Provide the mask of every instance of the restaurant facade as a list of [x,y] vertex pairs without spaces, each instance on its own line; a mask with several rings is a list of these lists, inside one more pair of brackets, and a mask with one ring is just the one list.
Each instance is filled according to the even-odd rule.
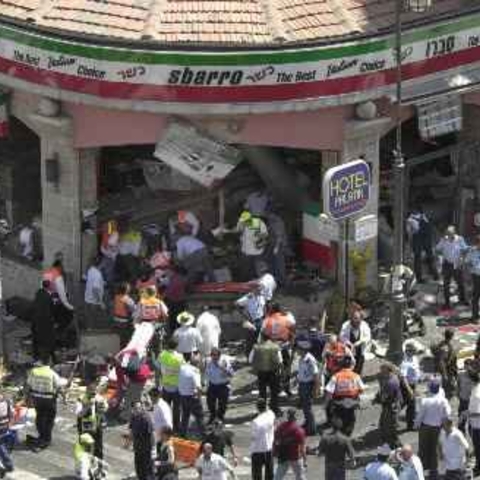
[[[36,258],[23,258],[12,239],[1,258],[5,296],[33,297],[41,272],[60,252],[73,283],[78,283],[98,248],[99,228],[106,221],[126,215],[142,225],[181,209],[193,210],[210,229],[235,220],[228,215],[241,206],[239,200],[231,204],[244,174],[243,193],[265,187],[277,200],[289,221],[289,228],[298,238],[298,253],[308,264],[317,264],[321,274],[340,282],[345,261],[341,226],[321,217],[321,180],[327,169],[352,160],[364,159],[371,169],[371,197],[365,210],[351,222],[349,258],[365,264],[367,284],[376,285],[379,257],[388,259],[391,236],[391,156],[395,123],[395,40],[392,21],[393,2],[364,1],[362,18],[350,1],[343,14],[333,9],[343,28],[321,26],[326,13],[304,14],[312,24],[309,38],[276,2],[248,2],[254,13],[265,3],[277,13],[264,16],[268,35],[263,37],[255,23],[239,37],[198,32],[173,34],[169,14],[160,12],[140,20],[147,34],[110,22],[108,28],[93,20],[85,31],[78,17],[68,17],[70,9],[44,11],[27,2],[7,2],[17,6],[0,12],[0,133],[0,212],[15,233],[26,224],[33,224],[42,237]],[[451,1],[439,1],[430,14],[406,16],[402,38],[402,56],[404,148],[407,159],[420,173],[409,177],[410,193],[423,200],[430,173],[438,179],[431,179],[429,202],[449,204],[448,219],[471,231],[478,195],[476,168],[480,94],[480,10]],[[111,18],[132,18],[133,2],[98,2],[82,1],[84,16],[95,19],[106,7]],[[386,11],[383,25],[377,25],[368,7],[381,3]],[[205,9],[208,2],[176,2],[184,8]],[[221,30],[222,16],[219,10],[211,29]],[[310,2],[296,1],[307,13]],[[354,288],[356,267],[353,260],[351,281]]]

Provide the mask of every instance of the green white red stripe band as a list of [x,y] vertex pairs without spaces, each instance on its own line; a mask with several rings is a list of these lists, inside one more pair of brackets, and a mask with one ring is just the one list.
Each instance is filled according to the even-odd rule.
[[[326,97],[364,91],[387,86],[395,81],[393,45],[393,38],[365,39],[335,47],[323,46],[281,51],[241,52],[154,52],[116,47],[106,47],[48,37],[0,25],[0,74],[51,88],[110,99],[208,104],[288,102]],[[413,79],[480,61],[480,14],[438,25],[422,27],[404,35],[404,79]]]

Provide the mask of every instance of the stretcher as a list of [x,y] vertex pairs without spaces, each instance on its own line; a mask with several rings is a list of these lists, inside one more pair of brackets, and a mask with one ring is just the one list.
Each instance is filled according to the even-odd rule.
[[233,302],[240,297],[253,291],[256,285],[255,282],[220,282],[216,283],[204,283],[194,286],[192,291],[188,296],[187,301],[190,303],[209,303],[221,304]]
[[128,344],[119,352],[118,356],[121,360],[121,363],[124,368],[127,365],[132,354],[137,354],[141,359],[146,357],[148,347],[153,337],[155,331],[155,327],[154,323],[146,322],[142,322],[137,325]]

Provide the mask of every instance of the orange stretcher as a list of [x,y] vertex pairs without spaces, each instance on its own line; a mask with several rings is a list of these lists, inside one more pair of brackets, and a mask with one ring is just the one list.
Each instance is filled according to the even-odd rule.
[[194,465],[196,461],[200,454],[201,446],[201,442],[187,440],[177,437],[172,437],[172,442],[175,453],[175,458],[176,462],[182,463],[188,465]]

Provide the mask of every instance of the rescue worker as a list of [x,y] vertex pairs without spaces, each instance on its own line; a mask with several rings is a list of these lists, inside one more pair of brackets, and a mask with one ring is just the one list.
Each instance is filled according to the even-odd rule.
[[147,287],[143,295],[141,296],[136,315],[140,322],[161,322],[166,320],[168,316],[168,310],[165,304],[157,297],[157,293],[155,287]]
[[267,401],[267,387],[270,391],[270,407],[277,417],[281,414],[278,403],[280,384],[282,360],[279,346],[274,342],[263,332],[261,335],[261,342],[255,345],[249,357],[249,361],[252,365],[254,371],[257,376],[260,397]]
[[353,359],[353,355],[351,349],[342,341],[338,339],[338,336],[333,334],[329,339],[323,350],[322,356],[324,376],[327,384],[332,376],[342,369],[344,358],[349,357]]
[[434,359],[434,366],[435,372],[440,374],[442,382],[442,387],[444,388],[446,397],[450,399],[456,391],[456,386],[458,373],[457,362],[457,354],[455,348],[452,344],[454,336],[454,330],[450,329],[446,329],[444,333],[444,339],[436,345],[432,346],[432,351]]
[[108,465],[102,460],[98,458],[92,453],[95,442],[91,435],[86,433],[81,435],[74,447],[75,473],[75,478],[78,480],[98,480],[106,478],[106,473],[108,469]]
[[77,430],[79,437],[83,434],[89,434],[94,440],[94,448],[93,453],[96,458],[103,459],[103,431],[106,425],[105,419],[105,415],[107,408],[107,402],[102,396],[97,394],[95,382],[87,387],[87,391],[77,404]]
[[304,430],[307,435],[316,435],[316,424],[312,406],[313,401],[319,394],[320,381],[318,364],[314,356],[310,353],[311,343],[308,341],[298,342],[298,346],[301,351],[301,357],[298,364],[298,388],[300,403],[304,416]]
[[365,352],[371,341],[371,330],[369,325],[364,319],[364,309],[354,308],[351,313],[351,319],[345,322],[342,326],[340,334],[340,340],[345,343],[352,345],[355,361],[355,366],[354,371],[360,375],[362,374],[365,358]]
[[254,278],[260,277],[266,268],[265,254],[268,243],[268,230],[264,221],[245,209],[240,216],[237,225],[236,230],[240,235],[240,246],[242,258],[243,281],[248,281]]
[[162,394],[162,398],[169,404],[172,409],[173,419],[173,428],[176,433],[179,430],[180,424],[180,399],[178,389],[180,367],[185,363],[184,356],[175,350],[177,344],[175,340],[172,339],[168,341],[166,349],[161,352],[158,358],[158,362],[161,374]]
[[398,448],[401,444],[398,435],[398,415],[401,408],[402,401],[402,397],[399,378],[394,369],[393,365],[386,363],[380,366],[379,384],[380,388],[373,402],[381,404],[381,412],[379,422],[380,440],[384,443],[389,445],[393,449]]
[[282,388],[289,397],[291,395],[290,388],[290,379],[292,359],[291,353],[295,335],[296,321],[292,313],[285,310],[278,304],[273,304],[270,309],[267,316],[263,322],[262,329],[266,336],[279,345],[282,358]]
[[13,462],[10,455],[8,441],[10,429],[10,426],[13,420],[13,411],[11,402],[6,399],[2,392],[0,394],[0,460],[1,464],[0,469],[0,478],[2,478],[5,474],[14,470]]
[[114,297],[113,308],[113,322],[119,334],[120,340],[120,346],[122,350],[125,347],[130,339],[133,331],[132,326],[133,320],[133,316],[136,310],[136,303],[130,295],[130,285],[127,283],[122,283],[119,287]]
[[343,368],[332,377],[325,388],[326,394],[326,406],[327,416],[330,421],[333,416],[337,416],[342,422],[343,426],[342,431],[350,437],[353,432],[356,420],[355,410],[359,407],[360,396],[365,388],[363,383],[359,375],[352,370],[352,359],[346,356],[343,361]]
[[51,442],[53,429],[57,410],[57,397],[63,383],[61,378],[48,364],[44,359],[38,361],[29,373],[28,376],[25,390],[28,402],[32,403],[36,411],[36,426],[38,433],[38,438],[27,436],[27,440],[33,447],[44,448],[49,446]]

